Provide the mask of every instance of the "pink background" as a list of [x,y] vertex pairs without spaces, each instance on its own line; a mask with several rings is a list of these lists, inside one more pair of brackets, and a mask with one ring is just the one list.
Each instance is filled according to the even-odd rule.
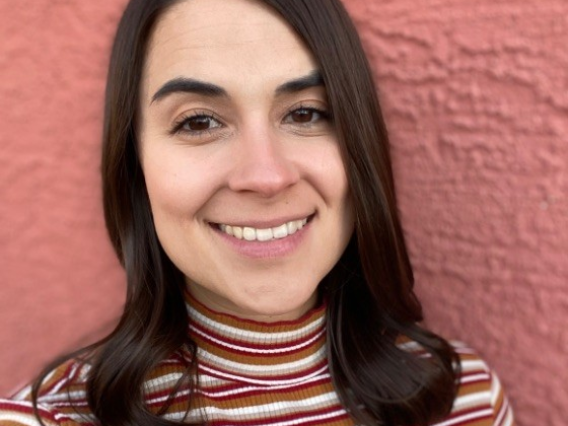
[[[568,50],[568,1],[483,0],[473,1],[460,0],[350,0],[346,3],[354,16],[375,70],[392,139],[400,205],[429,326],[447,337],[458,338],[474,346],[497,369],[515,407],[519,425],[563,426],[568,415],[568,290]],[[0,360],[0,395],[6,395],[28,381],[44,363],[61,353],[99,337],[117,318],[123,301],[124,278],[106,239],[100,200],[99,157],[104,83],[110,42],[125,0],[75,1],[29,0],[0,3]]]

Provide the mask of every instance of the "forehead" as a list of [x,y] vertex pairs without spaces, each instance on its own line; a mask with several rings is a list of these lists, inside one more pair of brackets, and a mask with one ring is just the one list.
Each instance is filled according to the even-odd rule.
[[173,6],[158,20],[148,46],[147,58],[144,69],[145,84],[150,91],[167,79],[183,76],[188,76],[207,81],[212,81],[225,87],[245,85],[257,80],[267,84],[273,82],[275,86],[283,80],[305,74],[316,67],[311,53],[287,23],[275,12],[258,1],[244,0],[187,0]]

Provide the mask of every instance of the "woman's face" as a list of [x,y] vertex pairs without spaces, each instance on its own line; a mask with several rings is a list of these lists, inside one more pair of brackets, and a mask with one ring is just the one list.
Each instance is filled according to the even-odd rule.
[[157,235],[167,255],[184,274],[191,293],[210,308],[248,318],[271,321],[298,318],[315,304],[317,285],[339,259],[353,231],[353,220],[346,175],[332,122],[327,114],[326,92],[311,54],[284,21],[260,3],[248,0],[192,0],[179,3],[161,17],[150,40],[141,91],[140,154]]

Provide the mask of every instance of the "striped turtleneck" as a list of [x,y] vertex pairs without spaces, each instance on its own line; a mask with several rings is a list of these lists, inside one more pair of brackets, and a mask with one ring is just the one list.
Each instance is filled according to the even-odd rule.
[[[264,323],[245,320],[213,311],[193,299],[187,298],[190,337],[197,345],[197,364],[187,350],[181,349],[155,367],[144,382],[144,402],[148,410],[166,419],[181,423],[205,423],[210,426],[345,426],[354,424],[340,403],[332,382],[326,358],[326,338],[325,305],[314,309],[295,321]],[[460,344],[453,345],[461,360],[461,370],[459,390],[450,415],[434,426],[514,426],[513,414],[496,375],[474,351]],[[86,386],[90,373],[91,365],[75,358],[62,364],[48,375],[41,388],[38,399],[38,412],[45,426],[100,426],[87,401]],[[32,406],[29,386],[10,399],[0,399],[0,426],[40,426]],[[192,372],[193,389],[186,380],[189,365],[197,366]],[[405,349],[412,350],[412,345],[405,345]]]
[[354,425],[341,405],[332,384],[326,357],[326,338],[325,305],[316,308],[294,321],[267,323],[245,320],[212,311],[189,296],[188,303],[190,335],[197,345],[198,377],[198,386],[195,392],[193,406],[197,408],[191,411],[188,420],[207,420],[211,426],[266,425],[282,426],[293,425]]

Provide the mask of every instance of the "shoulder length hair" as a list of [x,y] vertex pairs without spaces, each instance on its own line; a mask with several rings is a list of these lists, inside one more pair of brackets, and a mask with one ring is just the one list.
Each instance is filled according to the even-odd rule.
[[[328,303],[328,359],[334,383],[342,402],[353,418],[362,424],[425,425],[442,418],[450,411],[456,392],[459,361],[448,342],[416,325],[422,318],[421,307],[413,292],[414,279],[397,212],[387,133],[369,65],[354,25],[339,0],[258,0],[272,8],[297,32],[314,56],[322,74],[347,173],[355,214],[355,231],[343,256],[319,286]],[[136,133],[141,78],[148,42],[157,21],[163,13],[180,0],[130,0],[119,25],[111,56],[106,93],[102,162],[103,194],[105,218],[110,239],[127,275],[127,297],[123,314],[117,327],[110,335],[90,348],[92,365],[87,388],[89,404],[94,414],[104,426],[147,425],[170,425],[174,424],[145,410],[143,384],[150,371],[161,361],[184,346],[195,355],[196,347],[187,334],[187,314],[183,295],[185,283],[181,273],[166,256],[157,239],[137,149]],[[400,339],[413,340],[428,356],[420,356],[399,344]],[[190,361],[184,379],[192,386],[191,374],[195,366]]]

